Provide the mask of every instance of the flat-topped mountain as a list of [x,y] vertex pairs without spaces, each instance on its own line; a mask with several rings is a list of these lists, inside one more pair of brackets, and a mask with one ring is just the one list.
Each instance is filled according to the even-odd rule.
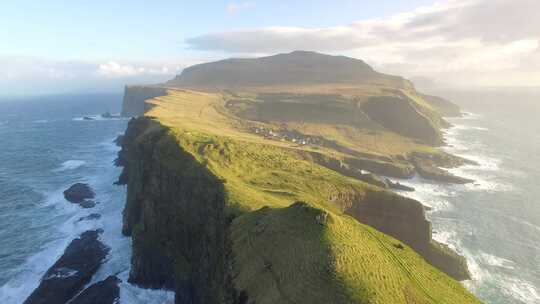
[[240,59],[235,58],[214,62],[195,65],[186,69],[174,79],[168,82],[166,85],[182,87],[235,88],[262,86],[309,85],[337,83],[346,84],[385,84],[399,88],[404,87],[405,83],[404,79],[400,77],[387,75],[377,72],[362,60],[341,56],[334,56],[305,51],[297,51],[290,53],[258,58]]

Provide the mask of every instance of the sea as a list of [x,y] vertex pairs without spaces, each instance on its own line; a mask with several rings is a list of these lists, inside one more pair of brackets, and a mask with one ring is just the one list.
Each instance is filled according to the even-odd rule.
[[[122,210],[125,202],[125,187],[113,185],[121,170],[112,164],[119,149],[112,141],[127,127],[127,120],[122,118],[102,118],[104,112],[119,113],[122,98],[121,94],[86,94],[23,98],[0,98],[0,304],[22,303],[38,284],[41,277],[62,253],[70,241],[86,230],[100,228],[105,230],[100,239],[112,249],[106,261],[91,282],[96,282],[116,273],[123,281],[120,286],[120,303],[173,303],[174,295],[167,291],[142,289],[127,283],[130,265],[131,247],[130,239],[121,235]],[[433,208],[426,214],[432,223],[434,239],[448,245],[466,257],[472,276],[464,285],[486,304],[540,304],[540,90],[480,91],[446,91],[437,93],[460,104],[466,113],[463,117],[450,119],[453,127],[445,131],[446,151],[475,161],[479,164],[449,170],[457,175],[474,179],[474,183],[466,185],[450,185],[431,182],[417,177],[402,182],[418,189],[408,195]],[[94,187],[99,203],[94,209],[82,209],[64,200],[62,192],[75,182],[85,182]],[[78,221],[81,217],[97,212],[103,216],[97,221]]]
[[[126,192],[125,186],[113,186],[121,170],[112,164],[119,149],[112,141],[126,130],[128,120],[119,118],[102,118],[101,113],[120,113],[122,94],[89,94],[85,95],[69,95],[26,98],[5,98],[0,101],[0,304],[21,304],[38,285],[43,274],[62,254],[69,242],[85,231],[100,228],[104,230],[100,240],[111,249],[106,261],[100,268],[90,284],[104,279],[108,276],[117,274],[122,281],[120,285],[120,303],[174,303],[174,293],[165,291],[143,289],[127,283],[130,266],[131,250],[131,240],[121,234],[122,216]],[[88,183],[95,190],[98,203],[93,209],[83,209],[66,201],[63,196],[63,191],[76,182]],[[98,221],[78,221],[91,213],[98,213],[102,215]]]

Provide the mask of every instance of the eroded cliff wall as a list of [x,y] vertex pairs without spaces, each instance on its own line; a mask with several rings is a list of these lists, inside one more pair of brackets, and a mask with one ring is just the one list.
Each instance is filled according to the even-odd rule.
[[202,165],[194,159],[192,155],[182,150],[171,133],[158,123],[147,118],[137,118],[130,121],[123,143],[121,156],[125,165],[123,175],[128,187],[127,200],[124,212],[123,233],[132,236],[133,244],[132,267],[129,278],[130,282],[149,288],[166,288],[175,290],[178,303],[234,303],[234,292],[229,286],[227,277],[228,245],[227,237],[228,223],[224,210],[224,194],[223,185]]
[[166,88],[147,86],[126,86],[125,89],[124,95],[121,115],[125,117],[133,117],[140,116],[144,114],[148,105],[144,102],[148,99],[160,96],[166,95]]

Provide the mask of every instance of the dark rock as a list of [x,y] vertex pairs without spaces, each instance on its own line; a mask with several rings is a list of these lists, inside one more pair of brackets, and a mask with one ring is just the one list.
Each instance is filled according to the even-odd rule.
[[49,268],[42,278],[40,284],[24,302],[26,304],[60,304],[65,303],[75,295],[87,284],[103,262],[108,253],[109,248],[99,241],[98,237],[102,230],[95,230],[85,232],[78,238],[74,240],[69,244],[64,253],[57,261],[54,265]]
[[93,220],[97,220],[101,218],[101,214],[93,213],[89,215],[84,217],[78,218],[80,219],[76,222],[84,221]]
[[124,139],[124,135],[118,135],[116,139],[113,141],[117,146],[121,147],[123,143]]
[[389,188],[397,190],[412,192],[416,190],[412,187],[407,186],[402,184],[398,182],[394,182],[387,178],[386,177],[385,181]]
[[118,115],[114,115],[109,112],[106,112],[100,115],[102,116],[100,117],[108,119],[115,118],[120,118],[120,116]]
[[419,157],[413,157],[412,161],[419,175],[423,178],[445,183],[464,184],[475,182],[473,180],[457,176],[449,172],[438,167],[436,163],[431,159]]
[[93,201],[87,200],[84,201],[79,204],[82,208],[87,209],[95,207],[95,206],[97,203]]
[[124,169],[119,176],[117,181],[113,183],[115,184],[114,185],[120,186],[123,185],[127,185],[128,183],[128,175],[125,167]]
[[368,172],[364,172],[360,171],[360,174],[356,177],[360,180],[370,184],[375,185],[382,188],[389,188],[389,185],[383,180],[378,176],[374,174]]
[[81,183],[77,183],[73,185],[70,188],[63,192],[65,199],[72,203],[80,204],[86,200],[95,198],[95,194],[94,192],[88,184]]
[[69,304],[112,304],[117,302],[120,297],[120,290],[118,284],[122,281],[115,276],[110,276],[104,280],[94,284],[87,288],[73,299]]

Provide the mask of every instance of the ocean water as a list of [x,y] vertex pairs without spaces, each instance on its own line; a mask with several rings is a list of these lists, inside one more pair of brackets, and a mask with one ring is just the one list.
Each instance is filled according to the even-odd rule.
[[[41,276],[62,253],[67,244],[80,233],[90,229],[101,228],[105,231],[101,238],[112,249],[107,260],[92,281],[97,281],[117,272],[123,281],[121,285],[121,303],[172,303],[174,296],[171,292],[140,289],[127,283],[130,261],[130,239],[121,235],[121,215],[125,198],[125,188],[112,185],[121,170],[111,165],[119,149],[111,141],[125,130],[128,121],[121,119],[101,119],[98,114],[108,111],[118,113],[121,95],[74,95],[0,102],[0,241],[0,304],[21,303],[38,284]],[[443,185],[416,178],[403,182],[417,188],[416,192],[407,194],[434,208],[428,215],[433,224],[434,238],[449,245],[467,257],[473,279],[463,283],[487,304],[540,303],[540,93],[509,93],[493,92],[471,93],[441,92],[460,104],[469,114],[463,118],[451,119],[454,127],[446,131],[448,151],[477,161],[480,166],[468,166],[451,170],[456,174],[475,179],[472,185]],[[84,210],[65,201],[62,192],[74,182],[88,182],[96,191],[99,204],[93,209]],[[103,215],[99,221],[77,222],[79,218],[95,211]],[[92,121],[82,120],[85,115],[98,118]]]
[[[112,165],[119,148],[113,142],[116,136],[124,132],[128,121],[124,119],[102,119],[99,114],[107,111],[119,113],[122,95],[73,95],[0,101],[0,241],[0,304],[20,304],[39,283],[41,276],[61,255],[70,241],[86,230],[101,228],[105,230],[100,239],[111,248],[106,261],[90,283],[104,279],[109,275],[116,274],[123,280],[121,286],[121,303],[173,303],[174,295],[170,292],[140,289],[127,283],[130,264],[131,240],[121,235],[121,214],[125,200],[125,188],[113,185],[121,170]],[[96,201],[101,202],[93,209],[83,209],[64,200],[62,192],[75,182],[88,182],[96,192]],[[77,221],[90,213],[99,213],[103,216],[97,221]],[[96,120],[83,120],[83,116],[93,116]]]
[[449,245],[466,257],[472,274],[472,280],[463,283],[485,303],[496,304],[540,303],[540,91],[489,91],[484,92],[443,92],[438,94],[450,98],[461,105],[468,115],[450,120],[454,127],[446,131],[447,151],[478,162],[480,166],[467,166],[450,170],[457,175],[474,179],[476,183],[467,185],[442,185],[416,178],[405,183],[419,190],[409,195],[434,208],[428,215],[433,225],[434,239]]

